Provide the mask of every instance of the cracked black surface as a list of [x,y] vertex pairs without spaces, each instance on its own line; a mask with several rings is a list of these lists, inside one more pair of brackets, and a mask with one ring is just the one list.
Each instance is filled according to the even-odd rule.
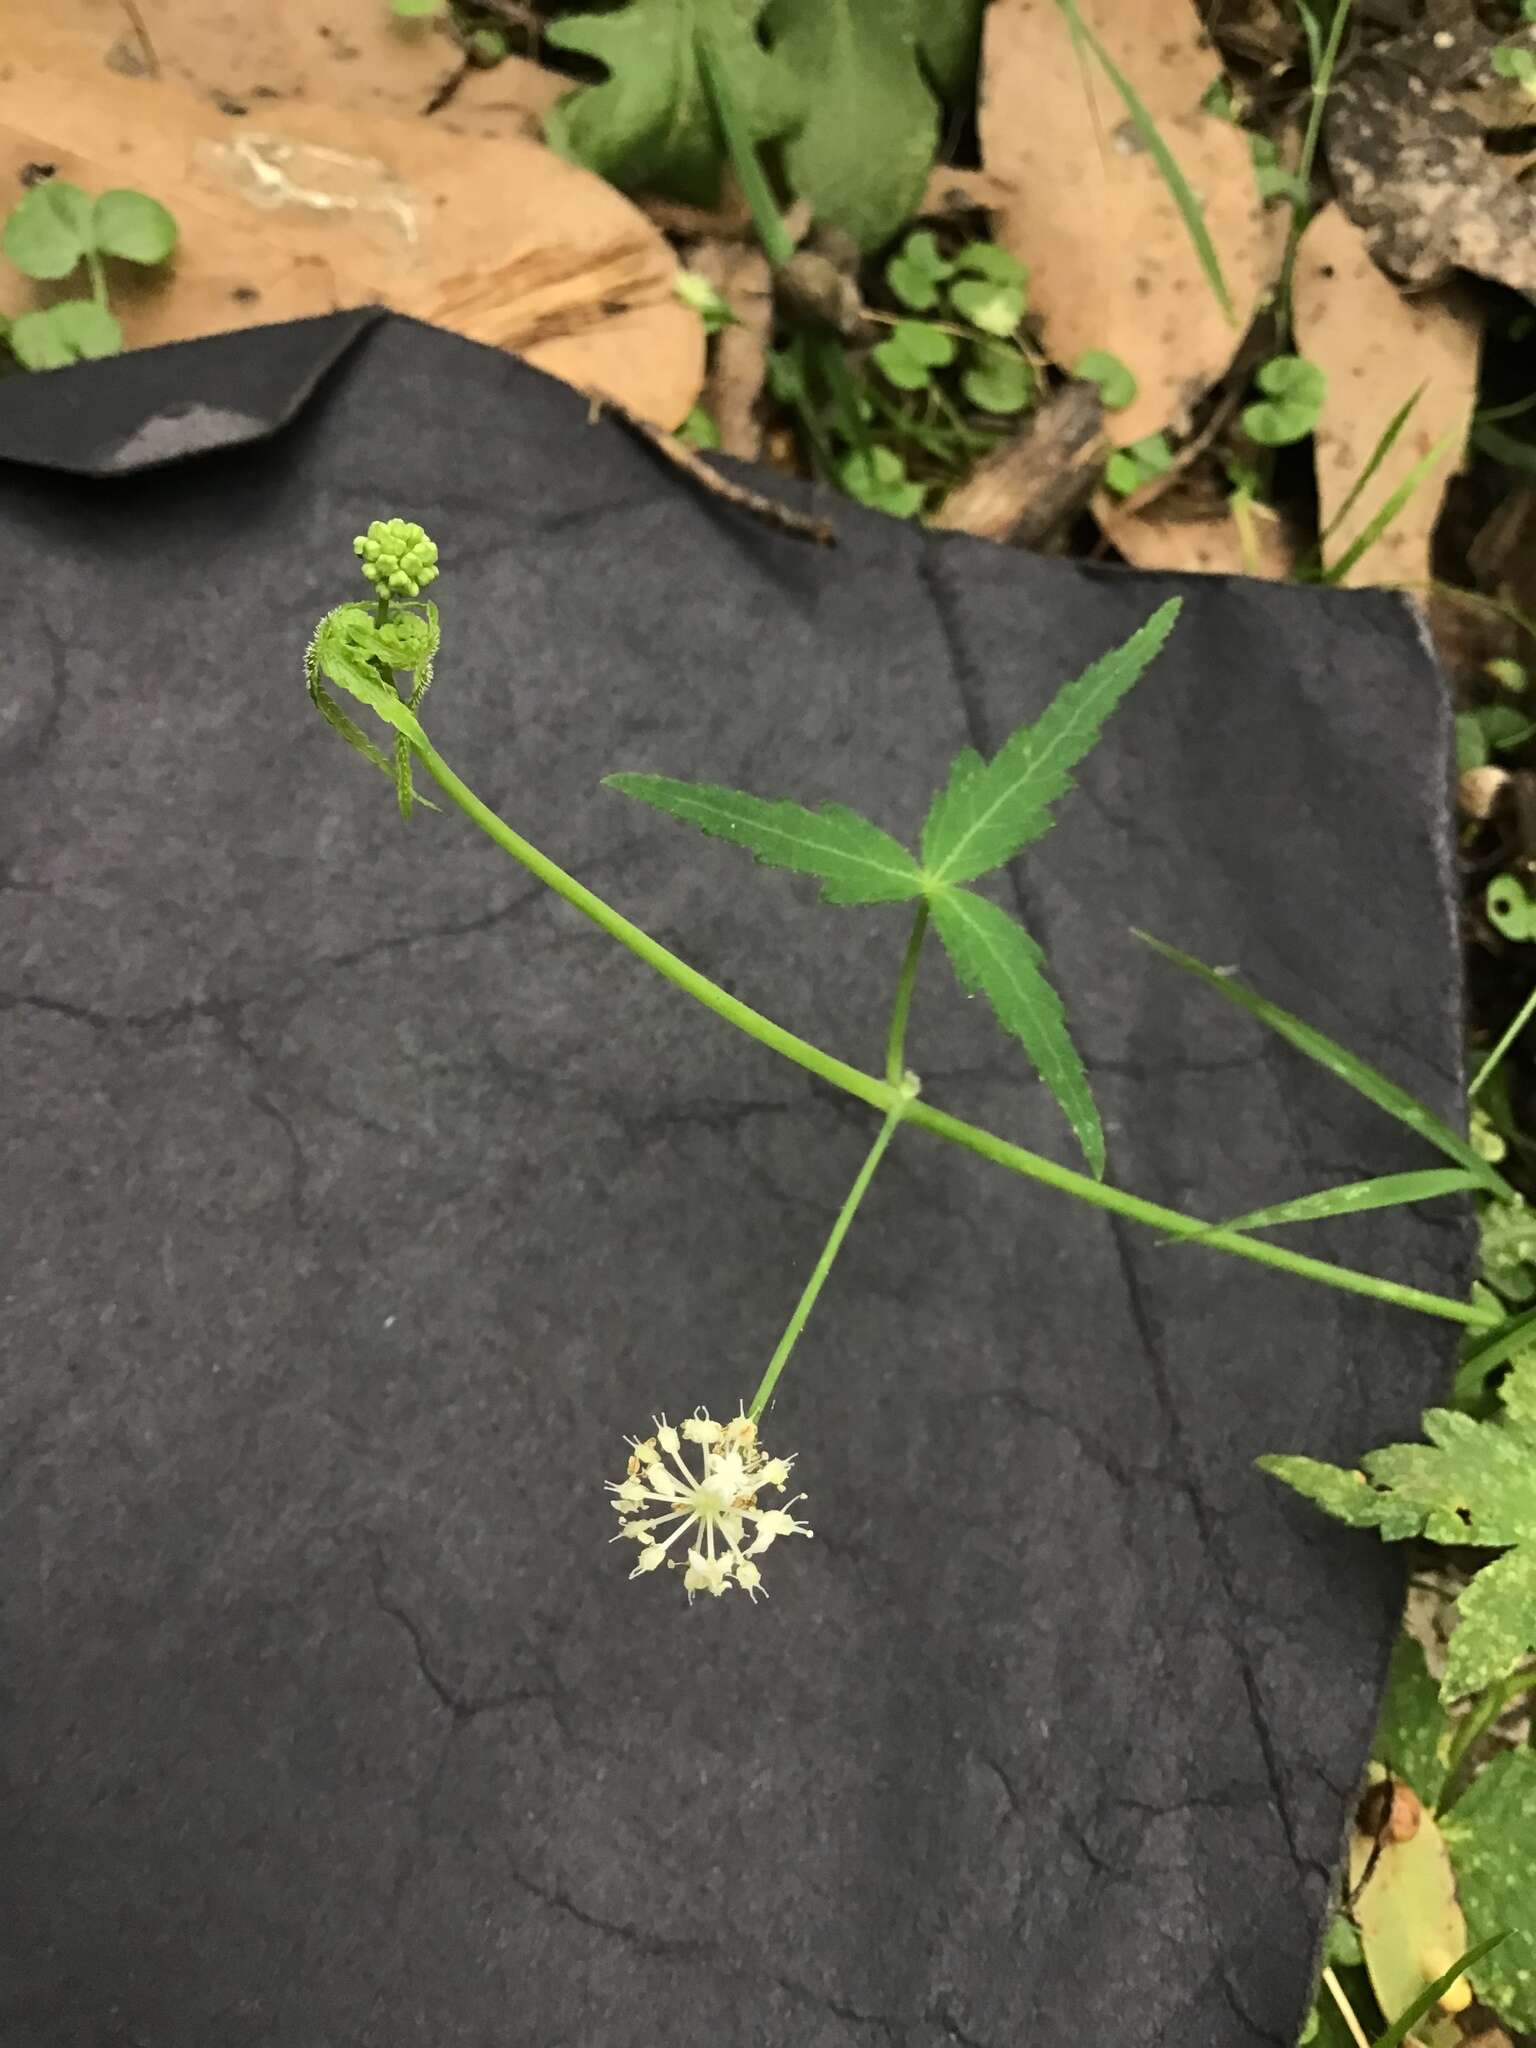
[[[442,544],[447,635],[430,725],[442,752],[522,829],[729,987],[848,1059],[877,1063],[902,913],[832,911],[598,787],[618,767],[851,801],[905,835],[958,745],[990,746],[1175,587],[1189,600],[1169,652],[1120,713],[1056,828],[998,888],[1047,946],[1097,1083],[1118,1182],[1211,1216],[1421,1158],[1412,1138],[1133,943],[1132,924],[1248,974],[1453,1114],[1459,1011],[1442,799],[1446,709],[1411,616],[1393,599],[1101,572],[915,532],[839,505],[840,547],[818,552],[701,498],[583,401],[512,361],[391,319],[367,335],[298,422],[264,445],[101,487],[7,470],[0,547],[13,604],[0,747],[0,1013],[8,1190],[0,1495],[4,1756],[0,2033],[8,2048],[378,2043],[383,2048],[1010,2048],[1027,2037],[1232,2047],[1294,2038],[1323,1894],[1368,1739],[1399,1586],[1387,1555],[1322,1523],[1252,1471],[1265,1448],[1344,1456],[1412,1428],[1454,1354],[1445,1330],[1116,1226],[915,1134],[890,1155],[776,1408],[770,1442],[799,1452],[817,1541],[770,1557],[768,1604],[685,1607],[674,1584],[625,1584],[600,1486],[653,1408],[729,1407],[751,1386],[870,1137],[867,1115],[723,1028],[600,939],[451,814],[399,826],[386,787],[306,712],[298,656],[313,616],[349,590],[349,536],[381,511],[421,517]],[[959,999],[936,956],[922,971],[909,1047],[933,1100],[1065,1159],[1060,1119],[980,1006]],[[1296,1244],[1453,1292],[1466,1278],[1466,1226],[1386,1214],[1293,1234]]]

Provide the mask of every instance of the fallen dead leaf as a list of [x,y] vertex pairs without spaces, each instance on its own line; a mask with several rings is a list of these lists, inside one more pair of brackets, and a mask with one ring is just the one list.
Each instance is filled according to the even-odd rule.
[[1296,545],[1279,516],[1268,507],[1250,503],[1243,514],[1233,513],[1230,492],[1207,471],[1190,470],[1154,501],[1139,508],[1102,492],[1094,499],[1093,512],[1102,530],[1121,555],[1135,567],[1151,570],[1251,576],[1272,581],[1287,581],[1296,568]]
[[137,185],[185,216],[186,237],[172,272],[124,304],[129,342],[211,331],[204,302],[175,311],[179,276],[250,270],[257,253],[327,266],[339,305],[381,303],[497,347],[512,349],[566,381],[613,396],[631,411],[670,427],[684,418],[703,381],[703,340],[698,319],[674,297],[677,262],[663,237],[617,191],[528,138],[481,140],[450,134],[430,120],[402,120],[292,100],[235,117],[170,86],[107,67],[97,44],[12,21],[0,57],[0,119],[54,154],[71,153],[101,168],[96,183]]
[[1420,461],[1448,437],[1451,445],[1346,580],[1352,583],[1421,585],[1429,581],[1431,541],[1447,478],[1459,466],[1476,396],[1480,326],[1453,289],[1406,298],[1373,262],[1366,235],[1335,205],[1318,213],[1301,242],[1293,284],[1294,314],[1298,345],[1327,374],[1327,390],[1314,439],[1320,520],[1325,531],[1332,525],[1396,412],[1422,386],[1416,409],[1364,492],[1327,543],[1324,559],[1336,561]]
[[1030,304],[1052,358],[1068,369],[1090,348],[1108,349],[1132,368],[1140,388],[1134,403],[1116,416],[1114,436],[1126,444],[1164,427],[1182,430],[1199,400],[1227,369],[1262,294],[1279,269],[1276,238],[1260,201],[1245,134],[1199,104],[1222,67],[1201,36],[1198,13],[1184,0],[1079,0],[1080,13],[1138,92],[1200,201],[1236,312],[1230,321],[1217,301],[1169,188],[1110,81],[1089,55],[1080,56],[1058,0],[994,0],[985,13],[980,133],[986,171],[1011,189],[997,216],[997,236],[1030,270]]

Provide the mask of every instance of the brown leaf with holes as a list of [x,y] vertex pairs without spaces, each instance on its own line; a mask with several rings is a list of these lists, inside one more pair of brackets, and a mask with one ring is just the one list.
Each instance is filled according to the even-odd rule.
[[703,337],[697,317],[675,299],[676,260],[664,239],[634,206],[602,181],[525,137],[485,141],[450,134],[432,119],[401,120],[300,101],[281,102],[237,118],[183,92],[103,63],[100,46],[12,21],[0,57],[0,117],[44,153],[86,161],[92,186],[134,185],[163,200],[183,223],[183,241],[170,271],[118,289],[130,346],[248,323],[249,315],[209,304],[204,287],[179,298],[180,281],[239,275],[245,288],[264,291],[295,258],[325,271],[337,306],[380,303],[520,355],[574,384],[612,396],[631,411],[670,427],[685,417],[703,382]]
[[1058,0],[993,0],[984,17],[983,78],[979,123],[985,169],[1010,189],[996,216],[996,235],[1030,270],[1030,302],[1052,359],[1070,369],[1088,348],[1107,349],[1131,367],[1140,388],[1134,403],[1116,416],[1115,437],[1126,444],[1166,426],[1179,431],[1230,362],[1261,296],[1278,271],[1279,249],[1258,195],[1246,135],[1200,105],[1222,68],[1202,38],[1198,11],[1184,0],[1078,0],[1081,15],[1136,90],[1201,204],[1235,310],[1235,320],[1222,311],[1170,190],[1111,82],[1089,53],[1079,52]]
[[1430,579],[1431,541],[1447,479],[1459,465],[1476,398],[1480,327],[1454,288],[1409,299],[1373,263],[1367,237],[1334,205],[1318,213],[1301,242],[1293,285],[1296,334],[1300,350],[1323,370],[1329,380],[1313,443],[1323,530],[1332,526],[1395,414],[1421,386],[1423,391],[1406,425],[1365,490],[1324,547],[1325,561],[1337,560],[1414,468],[1439,442],[1450,440],[1444,455],[1346,579],[1349,583],[1422,585]]
[[[1436,36],[1405,38],[1362,55],[1340,75],[1330,96],[1325,132],[1327,160],[1341,206],[1364,235],[1378,263],[1407,286],[1420,290],[1443,282],[1459,267],[1524,292],[1536,291],[1536,195],[1513,175],[1519,164],[1489,151],[1483,122],[1452,88],[1485,77],[1484,51],[1462,53],[1451,30],[1451,45],[1438,49]],[[1536,55],[1536,29],[1518,39]]]

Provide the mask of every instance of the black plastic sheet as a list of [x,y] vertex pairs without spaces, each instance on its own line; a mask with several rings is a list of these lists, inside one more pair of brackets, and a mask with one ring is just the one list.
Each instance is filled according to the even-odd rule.
[[[1395,598],[1098,571],[917,531],[837,503],[838,546],[822,551],[707,498],[613,420],[517,362],[391,318],[337,350],[312,328],[242,338],[224,407],[282,432],[147,474],[98,459],[175,405],[207,345],[59,374],[0,395],[0,448],[110,479],[2,472],[8,669],[0,747],[4,1158],[0,2034],[9,2048],[512,2044],[519,2048],[1010,2048],[1027,2039],[1236,2045],[1293,2038],[1401,1592],[1396,1566],[1253,1471],[1267,1448],[1343,1457],[1414,1429],[1455,1353],[1450,1329],[1132,1230],[915,1133],[886,1162],[764,1430],[773,1451],[797,1451],[815,1537],[764,1559],[771,1600],[684,1602],[676,1578],[627,1583],[602,1486],[655,1409],[729,1411],[751,1390],[873,1131],[871,1117],[702,1013],[548,896],[452,811],[400,825],[389,788],[309,712],[299,658],[316,614],[363,589],[348,544],[372,516],[419,517],[443,547],[446,636],[428,729],[487,802],[711,975],[841,1056],[876,1066],[905,926],[901,910],[843,911],[599,787],[621,767],[851,802],[907,837],[955,749],[1000,738],[1174,588],[1187,599],[1171,648],[1127,702],[1013,888],[1050,956],[1104,1109],[1116,1182],[1211,1217],[1424,1158],[1411,1136],[1135,944],[1136,925],[1246,974],[1454,1115],[1460,1009],[1444,805],[1447,707],[1412,612]],[[1071,1139],[1024,1059],[927,961],[909,1043],[928,1098],[1070,1162]],[[1454,1293],[1466,1282],[1466,1222],[1445,1208],[1296,1231],[1295,1244]],[[67,398],[74,441],[37,442]]]

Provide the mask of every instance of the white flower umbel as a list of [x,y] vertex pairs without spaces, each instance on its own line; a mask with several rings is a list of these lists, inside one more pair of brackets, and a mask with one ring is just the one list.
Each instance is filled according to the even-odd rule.
[[[616,1540],[631,1538],[643,1545],[631,1579],[661,1568],[684,1568],[683,1584],[690,1601],[697,1591],[720,1596],[734,1583],[755,1600],[763,1585],[756,1559],[780,1536],[813,1532],[789,1512],[803,1494],[771,1508],[758,1504],[763,1488],[784,1492],[794,1460],[768,1457],[757,1440],[757,1425],[744,1414],[723,1425],[701,1409],[676,1428],[657,1416],[653,1435],[643,1440],[632,1439],[626,1479],[607,1483],[621,1522]],[[683,1445],[697,1451],[703,1470],[691,1470]]]

